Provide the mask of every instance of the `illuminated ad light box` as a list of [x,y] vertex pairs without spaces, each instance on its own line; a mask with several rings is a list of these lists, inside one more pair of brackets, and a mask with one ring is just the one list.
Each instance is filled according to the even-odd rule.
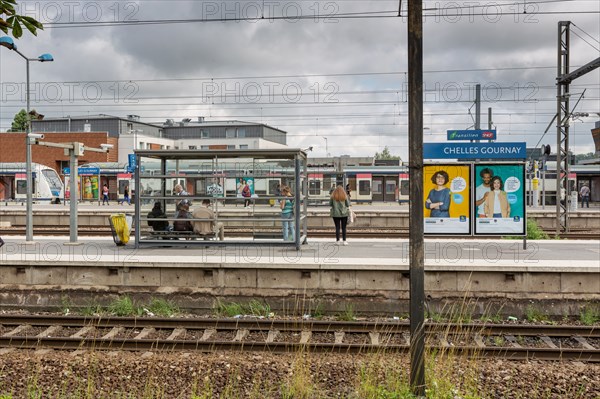
[[474,235],[526,235],[525,180],[525,164],[489,164],[478,164],[474,166],[473,187],[474,231]]
[[471,192],[471,164],[435,164],[425,165],[423,170],[424,218],[424,234],[429,235],[471,235],[471,208],[470,204]]

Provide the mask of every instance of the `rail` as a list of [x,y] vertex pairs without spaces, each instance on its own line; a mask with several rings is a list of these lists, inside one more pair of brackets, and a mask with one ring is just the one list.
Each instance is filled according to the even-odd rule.
[[[377,352],[409,352],[409,323],[402,321],[374,321],[346,322],[291,319],[281,320],[252,319],[138,318],[29,315],[1,315],[0,320],[0,347],[26,349],[52,348],[62,350],[78,350],[83,349],[137,351],[199,351],[203,352],[238,351],[295,352],[299,351],[356,353]],[[460,354],[475,358],[503,358],[515,360],[533,359],[558,361],[575,360],[600,363],[600,330],[597,326],[490,324],[426,323],[426,344],[429,349]]]

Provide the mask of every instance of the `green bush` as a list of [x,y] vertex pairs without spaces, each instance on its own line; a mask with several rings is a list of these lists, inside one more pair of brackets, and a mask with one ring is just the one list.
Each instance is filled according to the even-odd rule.
[[[527,233],[526,238],[529,240],[543,240],[550,239],[550,236],[540,228],[534,220],[528,218],[526,223],[527,227]],[[517,239],[521,240],[524,238],[521,236],[506,236],[503,238],[510,239]]]

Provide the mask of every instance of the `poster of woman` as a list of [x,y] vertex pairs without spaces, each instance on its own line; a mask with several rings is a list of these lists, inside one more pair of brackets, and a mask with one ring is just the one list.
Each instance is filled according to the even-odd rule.
[[471,234],[470,195],[470,175],[471,167],[467,164],[436,164],[424,166],[424,175],[423,189],[424,197],[424,234]]
[[525,168],[523,164],[480,164],[475,166],[474,181],[474,206],[476,211],[474,234],[497,235],[509,234],[514,235],[526,235],[526,219],[524,202],[525,190]]

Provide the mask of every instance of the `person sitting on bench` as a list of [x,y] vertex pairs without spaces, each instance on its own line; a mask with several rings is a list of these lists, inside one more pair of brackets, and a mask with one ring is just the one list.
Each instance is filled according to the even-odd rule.
[[173,224],[174,228],[174,231],[193,231],[193,227],[191,223],[188,219],[190,219],[193,217],[189,211],[189,200],[182,200],[178,206],[178,211],[176,217],[176,219]]
[[[155,202],[154,206],[151,211],[147,214],[148,219],[166,219],[167,217],[163,210],[160,202]],[[152,227],[153,231],[168,231],[169,227],[169,222],[166,220],[148,220],[147,222],[150,227]]]
[[216,222],[214,213],[210,206],[211,205],[210,200],[206,199],[202,201],[202,206],[198,207],[193,213],[193,219],[207,219],[209,220],[197,221],[192,222],[194,231],[197,234],[204,236],[205,241],[212,235],[218,236],[222,242],[224,239],[224,232],[223,223]]

